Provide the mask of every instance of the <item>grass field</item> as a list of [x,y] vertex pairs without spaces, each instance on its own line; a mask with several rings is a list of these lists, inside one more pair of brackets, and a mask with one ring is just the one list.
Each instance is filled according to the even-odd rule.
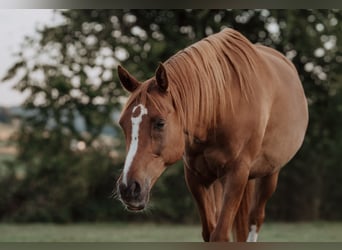
[[[0,224],[0,242],[201,242],[201,229],[199,225],[175,225],[135,224],[121,224],[116,223],[112,224],[75,224],[65,225],[43,224]],[[342,242],[342,223],[314,222],[316,223],[271,223],[265,224],[259,237],[259,241],[266,242]]]

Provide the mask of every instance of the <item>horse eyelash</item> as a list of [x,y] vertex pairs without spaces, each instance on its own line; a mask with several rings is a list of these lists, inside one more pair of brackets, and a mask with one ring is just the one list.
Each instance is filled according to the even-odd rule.
[[153,128],[158,130],[162,130],[164,128],[166,123],[164,119],[158,119],[154,121],[153,124]]

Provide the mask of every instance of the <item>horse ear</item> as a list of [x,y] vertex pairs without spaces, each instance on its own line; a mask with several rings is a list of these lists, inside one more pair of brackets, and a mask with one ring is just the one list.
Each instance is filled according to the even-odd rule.
[[134,91],[139,87],[140,83],[131,75],[130,75],[128,71],[121,66],[119,64],[118,69],[118,75],[121,83],[124,88],[130,92],[132,92]]
[[161,63],[159,63],[159,65],[156,71],[156,78],[157,84],[159,88],[160,91],[165,92],[168,90],[168,80],[166,70],[163,64]]

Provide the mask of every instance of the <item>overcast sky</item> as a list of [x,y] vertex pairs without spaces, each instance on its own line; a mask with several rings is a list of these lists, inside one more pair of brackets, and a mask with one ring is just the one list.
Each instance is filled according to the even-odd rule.
[[[2,78],[8,69],[14,62],[13,54],[19,50],[21,42],[22,42],[25,36],[32,36],[36,35],[35,28],[45,25],[55,25],[63,21],[59,15],[55,14],[53,10],[43,9],[0,9],[0,29],[1,33],[0,42],[0,78]],[[14,106],[19,105],[24,101],[24,96],[18,92],[12,89],[13,84],[0,82],[0,106]]]

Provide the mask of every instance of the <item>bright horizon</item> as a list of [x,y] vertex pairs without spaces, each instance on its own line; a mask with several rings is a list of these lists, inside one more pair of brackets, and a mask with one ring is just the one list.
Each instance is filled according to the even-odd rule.
[[[25,36],[37,36],[36,28],[47,25],[54,25],[60,23],[62,19],[59,15],[55,14],[53,10],[49,9],[0,9],[0,29],[2,33],[2,39],[0,39],[0,79],[3,78],[7,71],[15,62],[14,54],[19,51],[20,45],[24,40]],[[11,107],[21,105],[25,98],[25,95],[13,89],[14,82],[0,82],[0,106]]]

